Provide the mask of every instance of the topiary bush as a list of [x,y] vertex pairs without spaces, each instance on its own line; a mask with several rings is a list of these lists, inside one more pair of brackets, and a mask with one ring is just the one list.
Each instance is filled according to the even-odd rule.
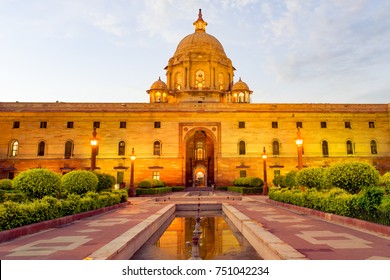
[[12,182],[14,188],[19,190],[25,193],[28,197],[32,199],[37,198],[42,198],[45,196],[52,196],[59,197],[61,193],[61,176],[54,172],[47,169],[41,168],[37,168],[21,172]]
[[139,182],[137,186],[140,188],[161,188],[166,187],[166,183],[160,180],[148,178],[149,179],[145,179],[140,182]]
[[81,170],[77,170],[68,173],[62,176],[61,180],[61,184],[63,188],[67,193],[72,194],[77,194],[79,195],[87,193],[88,191],[92,191],[92,192],[96,191],[98,183],[98,179],[97,175],[92,172],[88,171]]
[[98,179],[98,185],[97,183],[96,191],[99,192],[107,190],[111,190],[112,188],[115,184],[115,177],[109,174],[97,172],[94,172]]
[[257,177],[251,176],[247,177],[236,178],[233,182],[234,187],[235,186],[248,187],[259,187],[263,186],[264,183],[263,180]]
[[344,163],[336,164],[332,166],[327,169],[326,175],[328,182],[331,186],[338,187],[344,189],[350,193],[355,194],[361,191],[365,187],[374,186],[379,184],[379,172],[372,166],[366,163],[356,162],[350,163]]
[[297,184],[308,188],[312,188],[321,189],[324,187],[325,169],[321,168],[306,168],[308,169],[303,169],[298,172],[296,176],[296,180]]
[[8,179],[1,179],[0,182],[0,189],[3,190],[11,190],[13,186],[12,185],[12,180]]

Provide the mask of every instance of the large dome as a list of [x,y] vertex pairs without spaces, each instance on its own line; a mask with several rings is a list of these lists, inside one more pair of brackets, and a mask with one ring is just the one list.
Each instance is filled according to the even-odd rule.
[[178,45],[176,50],[174,54],[174,58],[183,55],[187,55],[190,53],[205,53],[223,56],[227,57],[224,50],[222,45],[214,36],[210,35],[205,32],[196,32],[189,35],[182,39]]
[[185,57],[191,53],[195,53],[199,55],[203,54],[211,54],[217,56],[222,56],[223,58],[227,58],[224,49],[222,45],[214,36],[207,34],[205,30],[207,23],[203,20],[201,11],[199,11],[198,19],[193,24],[195,27],[195,32],[183,38],[178,45],[176,50],[174,54],[174,57],[178,58],[184,55]]

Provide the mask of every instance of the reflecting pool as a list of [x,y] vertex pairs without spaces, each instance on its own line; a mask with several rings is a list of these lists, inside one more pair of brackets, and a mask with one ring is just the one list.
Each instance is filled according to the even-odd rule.
[[[262,259],[255,250],[236,228],[230,222],[229,224],[223,215],[201,217],[200,224],[199,255],[202,260],[213,260],[234,259],[239,260],[252,259]],[[152,237],[136,252],[131,259],[138,260],[183,260],[191,258],[192,250],[192,239],[196,221],[195,216],[187,217],[182,217],[179,212],[163,233],[157,233]]]

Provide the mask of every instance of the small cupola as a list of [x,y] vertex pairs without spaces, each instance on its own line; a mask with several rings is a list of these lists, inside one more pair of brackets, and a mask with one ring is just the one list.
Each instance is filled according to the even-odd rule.
[[152,84],[149,90],[147,90],[147,92],[150,96],[150,103],[164,103],[168,102],[168,97],[167,99],[168,93],[168,88],[165,82],[162,81],[160,77],[159,78],[159,79]]

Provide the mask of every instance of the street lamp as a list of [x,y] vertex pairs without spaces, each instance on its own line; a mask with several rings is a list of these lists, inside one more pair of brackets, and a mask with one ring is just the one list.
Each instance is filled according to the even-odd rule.
[[298,127],[296,143],[298,148],[298,170],[301,170],[303,167],[302,151],[303,147],[303,141],[301,137],[301,133],[299,127]]
[[97,153],[98,141],[96,137],[97,133],[96,131],[96,127],[95,126],[92,135],[93,136],[90,141],[91,149],[92,147],[91,164],[91,171],[94,171],[96,168],[96,157]]
[[132,148],[132,153],[130,157],[131,161],[130,179],[130,197],[135,197],[134,179],[134,162],[136,158],[136,156],[134,154],[134,148]]
[[267,156],[265,147],[263,147],[263,154],[262,156],[263,160],[263,164],[264,180],[263,190],[262,194],[264,195],[268,195],[268,191],[267,174],[267,169],[266,162]]

